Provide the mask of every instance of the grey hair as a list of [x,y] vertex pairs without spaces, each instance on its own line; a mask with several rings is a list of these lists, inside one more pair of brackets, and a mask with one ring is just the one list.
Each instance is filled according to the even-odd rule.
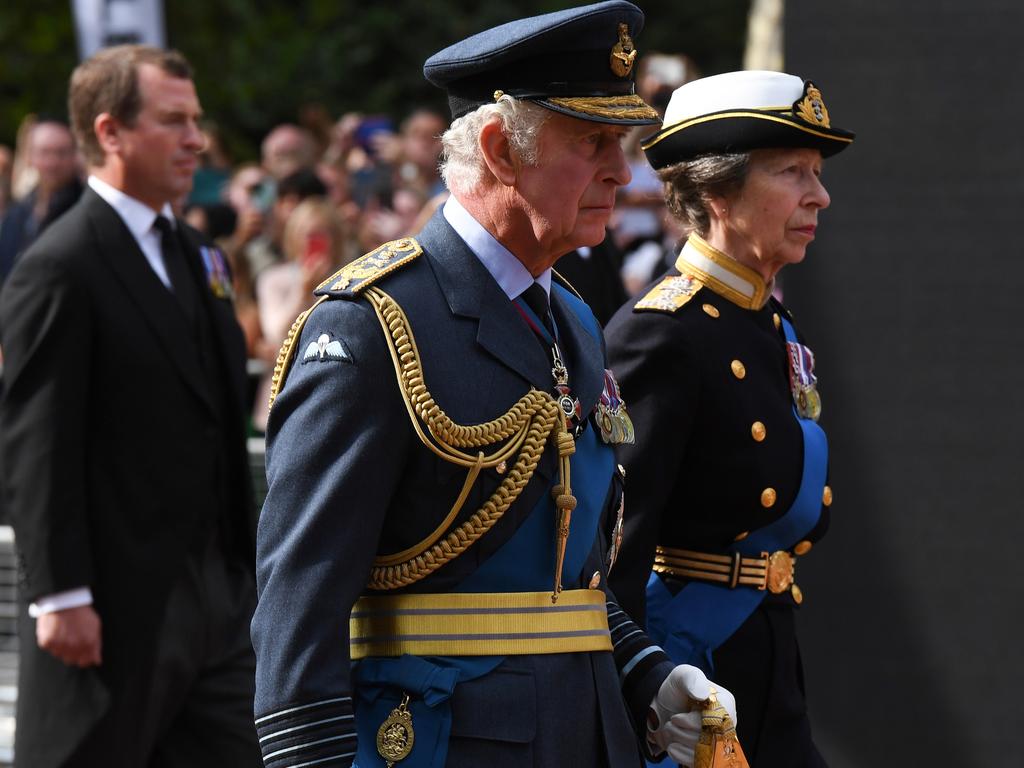
[[682,223],[687,231],[695,231],[702,236],[707,236],[710,225],[709,207],[712,196],[726,196],[742,188],[748,172],[750,152],[742,153],[707,154],[663,168],[657,174],[664,183],[665,200],[670,212]]
[[500,119],[502,131],[508,139],[511,149],[525,165],[536,165],[539,159],[538,140],[540,132],[551,112],[530,102],[515,99],[504,94],[496,103],[482,105],[474,111],[455,120],[442,136],[443,156],[439,169],[446,186],[453,192],[472,192],[483,180],[486,167],[479,148],[479,138],[482,128],[495,118]]

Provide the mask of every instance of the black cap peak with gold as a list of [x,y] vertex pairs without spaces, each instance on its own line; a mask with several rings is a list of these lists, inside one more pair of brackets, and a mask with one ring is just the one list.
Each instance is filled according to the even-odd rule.
[[644,17],[640,9],[626,0],[608,1],[514,21],[471,36],[431,56],[424,65],[425,79],[447,91],[453,118],[460,117],[487,103],[493,103],[503,95],[532,101],[548,109],[581,119],[611,124],[642,125],[659,123],[659,115],[635,93],[634,77],[638,52],[634,40],[642,29]]

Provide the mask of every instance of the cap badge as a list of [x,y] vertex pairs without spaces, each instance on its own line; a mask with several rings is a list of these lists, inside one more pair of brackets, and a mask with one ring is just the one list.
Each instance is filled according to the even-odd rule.
[[810,123],[826,128],[830,128],[829,114],[824,104],[820,90],[812,82],[808,81],[805,84],[805,93],[803,98],[794,104],[793,110],[795,115]]
[[637,55],[637,51],[629,34],[628,25],[621,22],[618,26],[619,41],[613,46],[610,57],[610,67],[614,74],[620,77],[625,77],[629,75],[633,67]]

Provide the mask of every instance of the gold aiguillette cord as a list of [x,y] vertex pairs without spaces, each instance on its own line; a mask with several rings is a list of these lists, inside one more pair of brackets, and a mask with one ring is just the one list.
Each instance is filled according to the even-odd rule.
[[570,526],[572,512],[577,504],[576,498],[572,494],[570,479],[570,458],[575,452],[575,440],[564,426],[554,432],[557,443],[559,459],[560,483],[552,488],[551,493],[555,501],[556,515],[556,537],[554,588],[551,598],[553,604],[562,590],[561,578]]

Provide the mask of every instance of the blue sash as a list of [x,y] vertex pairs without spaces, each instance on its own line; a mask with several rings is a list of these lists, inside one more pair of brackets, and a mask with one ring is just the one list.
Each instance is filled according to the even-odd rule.
[[[504,660],[504,656],[462,657],[415,657],[406,655],[398,658],[368,658],[356,663],[353,670],[358,750],[354,765],[360,768],[382,768],[386,764],[376,751],[376,731],[400,701],[401,691],[409,694],[415,741],[410,755],[401,761],[402,768],[444,768],[452,720],[450,699],[456,685],[488,674]],[[510,540],[456,587],[459,592],[527,592],[553,589],[555,554],[555,506],[547,490]],[[595,540],[602,510],[615,469],[614,451],[598,439],[595,429],[586,429],[576,442],[576,450],[570,461],[572,488],[578,503],[573,513],[562,573],[563,584],[578,584],[581,572]]]
[[[710,677],[713,673],[712,652],[729,638],[746,620],[765,597],[765,591],[747,587],[730,588],[703,582],[688,582],[674,597],[656,573],[652,573],[647,585],[648,631],[653,641],[659,644],[674,661],[698,666]],[[822,494],[827,474],[827,440],[823,431],[813,420],[800,418],[794,406],[794,412],[803,433],[804,459],[801,483],[797,495],[787,513],[771,524],[753,532],[741,542],[733,544],[728,551],[756,557],[762,552],[787,549],[816,525],[821,513]],[[782,319],[787,341],[796,342],[795,332],[789,321]]]

